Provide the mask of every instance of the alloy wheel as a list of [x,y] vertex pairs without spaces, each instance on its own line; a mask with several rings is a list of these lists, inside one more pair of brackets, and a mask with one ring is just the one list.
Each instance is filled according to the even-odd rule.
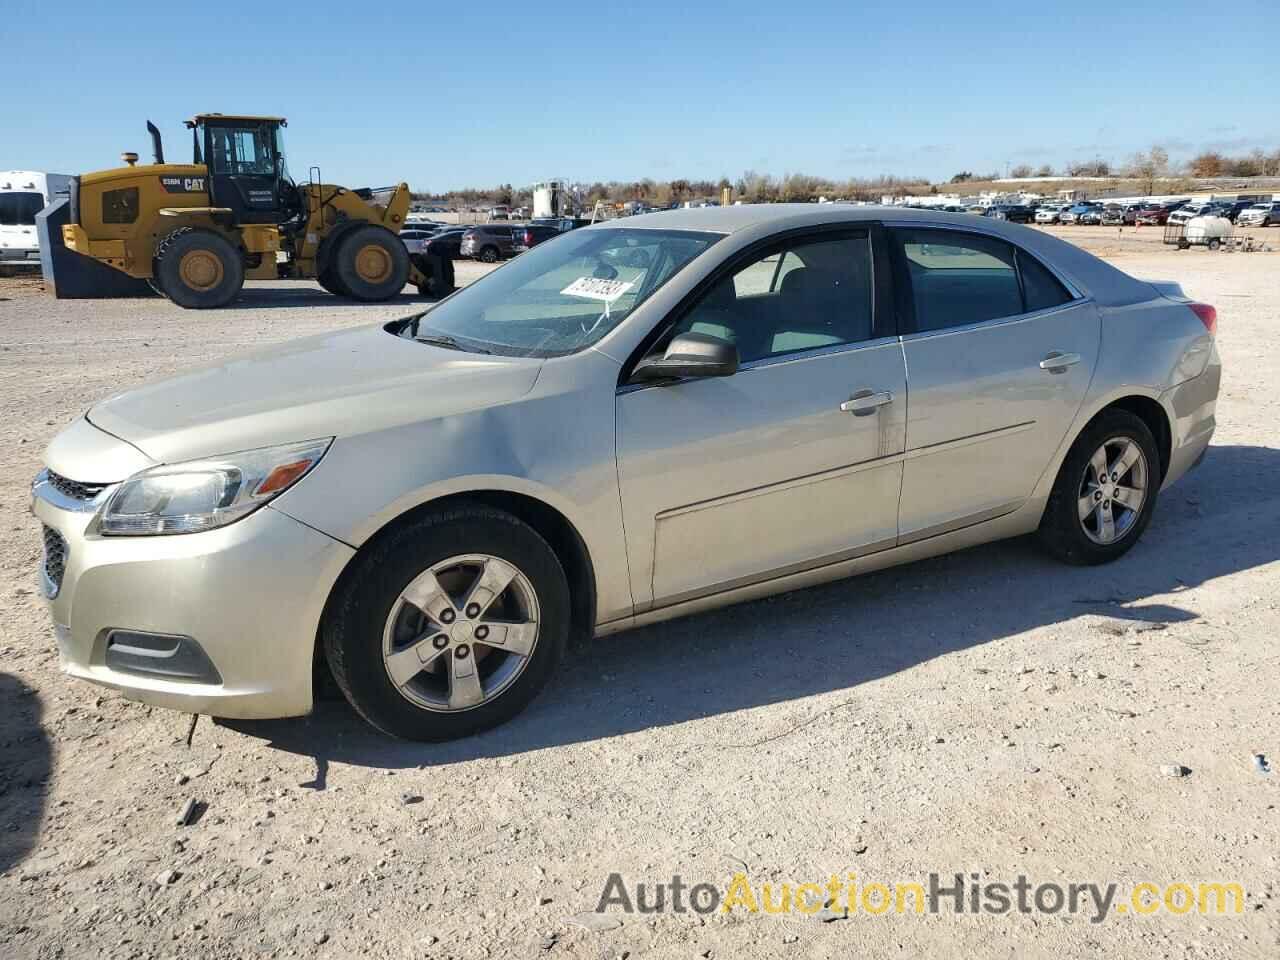
[[392,606],[383,631],[383,661],[388,676],[399,693],[420,708],[438,712],[456,712],[473,709],[496,698],[513,683],[529,663],[539,637],[539,608],[537,596],[528,577],[509,561],[483,554],[469,554],[442,560],[417,576],[403,589]]
[[1137,522],[1147,497],[1149,470],[1146,457],[1138,443],[1126,436],[1119,436],[1107,440],[1095,451],[1085,468],[1078,492],[1078,516],[1085,534],[1093,542],[1102,545],[1113,544],[1127,535]]

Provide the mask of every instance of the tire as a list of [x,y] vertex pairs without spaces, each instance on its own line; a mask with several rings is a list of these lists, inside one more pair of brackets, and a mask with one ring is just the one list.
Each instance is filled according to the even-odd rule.
[[159,297],[168,299],[156,278],[152,277],[145,280],[149,288]]
[[1222,243],[1217,239],[1211,239],[1208,243],[1208,250],[1215,251],[1219,249]]
[[407,281],[410,267],[408,254],[403,243],[394,233],[379,225],[369,224],[354,229],[340,241],[328,269],[332,270],[336,286],[354,299],[365,302],[385,301],[401,292]]
[[485,263],[494,263],[498,261],[499,257],[499,252],[497,248],[493,246],[486,246],[481,250],[478,259]]
[[[330,603],[321,630],[325,654],[340,689],[358,713],[381,731],[400,738],[429,742],[446,741],[482,732],[512,719],[538,694],[562,659],[571,625],[568,581],[554,551],[536,531],[512,515],[475,504],[437,510],[391,532],[358,558]],[[503,608],[495,615],[486,610],[471,618],[462,598],[477,582],[471,565],[494,563],[498,570],[514,568],[516,574],[493,602]],[[482,642],[482,627],[514,621],[534,624],[532,639],[524,631],[527,657]],[[449,591],[449,597],[408,603],[401,594],[412,587],[423,598],[430,592],[417,587],[425,578]],[[469,662],[477,670],[474,688],[454,679],[454,670],[465,670]],[[392,658],[407,653],[399,658],[400,676],[392,681]],[[470,691],[478,691],[482,699],[467,704]],[[421,611],[428,607],[442,611],[430,617]]]
[[221,235],[210,230],[184,227],[168,235],[159,244],[153,269],[155,283],[172,301],[185,308],[204,309],[221,307],[231,302],[241,291],[244,281],[244,265],[239,250]]
[[[1134,545],[1145,530],[1156,504],[1163,471],[1157,444],[1144,421],[1128,411],[1110,408],[1097,416],[1076,440],[1060,468],[1037,533],[1043,546],[1061,561],[1079,565],[1095,565],[1118,559]],[[1137,448],[1141,457],[1119,471],[1118,480],[1104,488],[1096,482],[1096,452],[1105,449],[1107,462],[1114,465],[1122,452],[1130,459],[1129,444]],[[1132,502],[1134,490],[1141,490],[1141,499],[1136,511],[1121,505],[1125,500]],[[1124,489],[1124,498],[1110,499],[1111,492]],[[1096,504],[1086,517],[1081,515],[1089,501]],[[1103,524],[1109,515],[1111,540]]]
[[326,269],[317,275],[316,279],[323,289],[329,293],[336,296],[350,298],[351,294],[342,285],[332,269]]

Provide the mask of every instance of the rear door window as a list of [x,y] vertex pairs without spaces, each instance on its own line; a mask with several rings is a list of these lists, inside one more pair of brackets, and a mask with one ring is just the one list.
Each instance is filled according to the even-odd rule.
[[978,234],[924,228],[893,230],[896,257],[907,286],[907,312],[913,316],[912,331],[927,332],[1006,318],[1045,309],[1068,302],[1073,298],[1063,285],[1032,256],[1003,240]]

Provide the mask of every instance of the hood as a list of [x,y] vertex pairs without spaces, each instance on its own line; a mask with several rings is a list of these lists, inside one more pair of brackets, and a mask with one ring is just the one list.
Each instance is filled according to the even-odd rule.
[[525,395],[535,383],[542,360],[466,353],[423,344],[391,334],[379,325],[301,339],[207,366],[112,397],[92,407],[85,416],[94,426],[132,445],[154,460],[169,463],[309,439],[347,436],[506,403]]

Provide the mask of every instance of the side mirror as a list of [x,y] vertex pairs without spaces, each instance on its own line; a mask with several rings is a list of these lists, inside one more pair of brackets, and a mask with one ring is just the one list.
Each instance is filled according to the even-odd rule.
[[717,337],[698,333],[685,333],[674,338],[663,355],[646,357],[637,364],[632,376],[632,381],[647,382],[670,379],[723,377],[730,376],[737,372],[739,365],[739,356],[735,345]]

